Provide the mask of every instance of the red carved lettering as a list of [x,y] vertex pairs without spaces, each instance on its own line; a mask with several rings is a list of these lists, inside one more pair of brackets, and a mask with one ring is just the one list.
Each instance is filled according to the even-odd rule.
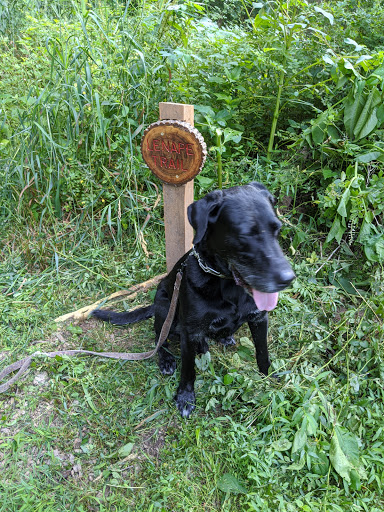
[[189,156],[193,156],[193,152],[192,148],[193,144],[189,143],[188,143],[186,147],[186,154]]
[[169,146],[169,142],[167,147],[166,143],[163,141],[161,143],[163,152],[165,149],[168,152],[170,152]]
[[147,141],[147,149],[148,151],[152,151],[151,147],[150,149],[149,140],[149,136],[146,141]]
[[158,157],[157,155],[152,155],[153,161],[154,159],[154,164],[157,165],[157,162],[156,161]]
[[178,146],[179,151],[177,152],[180,154],[181,149],[185,149],[185,144],[183,143],[179,143]]
[[159,140],[155,139],[153,141],[153,150],[155,151],[159,151],[161,150],[159,146],[160,142]]
[[171,152],[181,153],[180,152],[180,150],[179,152],[176,145],[173,141],[171,144]]
[[165,166],[163,167],[167,168],[167,159],[164,157],[160,157],[160,161],[161,167]]
[[178,169],[181,171],[187,171],[188,169],[183,168],[183,161],[178,159],[176,162],[177,168]]
[[170,159],[169,164],[169,169],[176,169],[176,167],[175,163],[173,159]]

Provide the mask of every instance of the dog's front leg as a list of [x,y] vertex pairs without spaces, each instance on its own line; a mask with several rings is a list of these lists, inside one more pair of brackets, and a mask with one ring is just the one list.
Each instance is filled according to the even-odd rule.
[[268,326],[268,314],[265,312],[264,316],[258,321],[252,320],[248,322],[249,327],[251,331],[252,336],[256,351],[256,358],[259,370],[264,374],[268,376],[268,369],[271,363],[270,362],[268,348],[267,344]]
[[[171,375],[175,372],[176,366],[176,362],[174,356],[170,353],[168,349],[169,345],[166,340],[160,348],[158,352],[158,363],[160,371],[163,375]],[[157,345],[157,338],[156,343]]]
[[187,334],[184,332],[181,336],[181,358],[182,362],[180,382],[175,399],[178,408],[182,417],[188,418],[195,407],[195,401],[194,384],[196,375],[195,370],[195,357],[196,351],[194,342],[190,340]]

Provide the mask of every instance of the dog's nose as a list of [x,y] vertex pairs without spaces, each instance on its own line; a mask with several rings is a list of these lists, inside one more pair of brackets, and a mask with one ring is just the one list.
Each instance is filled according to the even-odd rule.
[[285,269],[280,271],[278,274],[278,278],[279,284],[286,286],[288,286],[296,277],[296,276],[292,269]]

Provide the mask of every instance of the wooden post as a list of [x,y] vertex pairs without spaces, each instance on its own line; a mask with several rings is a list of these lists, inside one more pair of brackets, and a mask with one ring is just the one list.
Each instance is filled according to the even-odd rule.
[[[166,258],[167,272],[170,272],[176,263],[192,246],[193,234],[193,230],[187,218],[187,207],[194,201],[194,181],[192,180],[185,184],[177,187],[164,183],[163,186],[164,208],[164,216],[166,247]],[[194,126],[194,105],[171,103],[159,103],[159,120],[165,120],[172,119],[186,122]]]

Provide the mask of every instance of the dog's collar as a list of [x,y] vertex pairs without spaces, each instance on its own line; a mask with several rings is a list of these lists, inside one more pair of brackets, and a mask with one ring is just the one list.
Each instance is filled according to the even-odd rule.
[[190,254],[194,255],[200,267],[204,272],[209,273],[217,277],[228,279],[232,279],[232,276],[228,276],[217,271],[218,270],[213,269],[204,263],[201,258],[194,245],[193,244]]

